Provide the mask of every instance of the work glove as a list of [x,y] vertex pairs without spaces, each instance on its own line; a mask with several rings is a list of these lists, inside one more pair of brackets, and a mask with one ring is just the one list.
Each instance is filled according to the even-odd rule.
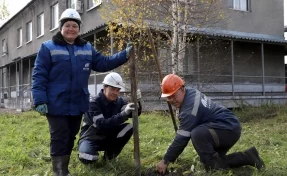
[[46,104],[39,104],[41,105],[37,105],[35,109],[35,110],[41,114],[42,115],[44,115],[48,113],[48,109]]
[[128,103],[127,105],[122,108],[123,109],[121,113],[122,116],[127,116],[131,114],[131,112],[135,110],[134,103]]
[[126,49],[126,57],[128,60],[132,47],[133,47],[132,43],[128,43]]

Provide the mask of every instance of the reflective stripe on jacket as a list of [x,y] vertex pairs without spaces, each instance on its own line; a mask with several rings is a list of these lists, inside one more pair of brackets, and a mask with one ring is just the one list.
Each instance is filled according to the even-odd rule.
[[61,34],[57,33],[57,40],[51,40],[43,43],[40,48],[36,59],[32,77],[33,81],[32,86],[32,92],[35,105],[46,103],[48,107],[48,114],[53,115],[78,115],[82,114],[88,110],[89,99],[88,82],[91,70],[102,72],[109,71],[118,67],[126,62],[126,52],[125,50],[112,56],[106,57],[95,51],[91,44],[86,42],[77,43],[73,45],[67,44],[62,38]]
[[98,95],[94,98],[91,100],[90,105],[89,111],[85,113],[83,121],[83,123],[80,134],[80,140],[86,139],[91,140],[100,140],[105,138],[113,134],[113,130],[117,126],[119,126],[125,122],[128,118],[127,116],[122,116],[121,113],[122,109],[127,103],[123,98],[119,97],[114,101],[112,102],[108,101],[105,96],[102,89]]

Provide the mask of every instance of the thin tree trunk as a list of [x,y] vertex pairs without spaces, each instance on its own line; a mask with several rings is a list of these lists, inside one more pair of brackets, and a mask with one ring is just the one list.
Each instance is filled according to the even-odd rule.
[[173,2],[172,0],[172,12],[173,28],[172,42],[171,47],[172,64],[172,73],[177,74],[178,70],[177,65],[178,64],[177,61],[178,55],[177,51],[178,37],[178,16],[177,12],[178,4],[178,0],[174,0]]
[[[134,154],[135,168],[136,176],[140,176],[141,175],[141,171],[140,154],[139,140],[138,117],[138,110],[137,106],[135,106],[135,111],[132,112],[133,131],[134,145]],[[130,61],[130,70],[131,88],[131,96],[132,102],[136,105],[137,105],[137,92],[136,94],[137,88],[136,72],[135,61],[135,55],[134,46],[131,51],[131,55],[129,59]]]

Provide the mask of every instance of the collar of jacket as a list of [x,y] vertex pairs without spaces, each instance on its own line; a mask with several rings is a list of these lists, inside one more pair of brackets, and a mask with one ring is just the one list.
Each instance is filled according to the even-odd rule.
[[[56,33],[52,38],[53,42],[54,42],[59,45],[68,45],[68,44],[64,39],[64,38],[61,33],[60,31]],[[79,36],[75,39],[75,40],[74,44],[77,45],[83,46],[83,45],[87,44],[87,41],[83,39]]]
[[118,98],[114,101],[108,101],[108,100],[104,94],[103,91],[103,89],[101,89],[100,93],[99,91],[99,96],[103,104],[106,106],[110,103],[116,104],[118,99]]

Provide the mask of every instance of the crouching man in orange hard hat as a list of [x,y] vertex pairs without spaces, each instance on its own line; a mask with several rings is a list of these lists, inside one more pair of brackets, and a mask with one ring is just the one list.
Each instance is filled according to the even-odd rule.
[[241,126],[239,121],[232,111],[220,105],[215,103],[198,90],[191,88],[185,88],[183,80],[178,76],[174,74],[170,74],[165,76],[162,82],[162,88],[161,86],[162,93],[161,97],[166,97],[168,102],[175,107],[179,109],[179,113],[178,117],[180,123],[179,128],[173,142],[169,147],[163,158],[156,166],[157,172],[161,173],[165,172],[170,162],[174,162],[188,144],[189,140],[191,140],[194,147],[199,156],[201,161],[204,165],[206,171],[217,169],[222,169],[238,167],[246,165],[254,166],[258,169],[264,167],[264,163],[260,157],[255,147],[252,147],[243,152],[238,152],[226,155],[229,149],[239,140],[241,133]]

